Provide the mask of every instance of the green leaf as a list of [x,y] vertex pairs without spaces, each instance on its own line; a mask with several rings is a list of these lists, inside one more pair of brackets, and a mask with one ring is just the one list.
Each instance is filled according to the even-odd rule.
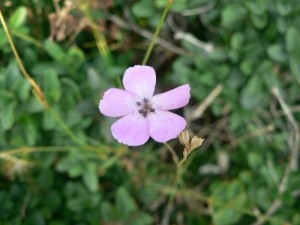
[[86,159],[85,155],[77,151],[74,150],[69,153],[71,154],[69,154],[59,161],[56,166],[56,170],[60,172],[66,172],[70,170],[73,166],[81,162]]
[[134,216],[134,217],[127,220],[126,220],[125,224],[136,225],[148,225],[153,224],[153,220],[151,216],[149,214],[145,213],[140,213]]
[[249,0],[245,2],[246,5],[251,12],[252,13],[258,15],[262,15],[265,11],[265,6],[263,0]]
[[25,124],[25,134],[28,145],[32,146],[35,145],[36,141],[37,141],[38,133],[38,127],[36,125],[35,121],[29,120],[27,120]]
[[237,181],[233,181],[231,182],[223,183],[219,185],[210,197],[210,202],[209,200],[213,220],[216,225],[224,225],[237,224],[242,215],[242,213],[238,210],[246,204],[247,196],[241,183]]
[[30,90],[31,92],[32,87],[30,83],[27,79],[24,78],[21,84],[21,86],[18,93],[19,97],[23,103],[24,102],[27,101],[30,95]]
[[16,104],[17,106],[16,102],[12,102],[8,104],[5,107],[1,108],[0,115],[1,127],[2,125],[3,130],[7,130],[11,129],[14,123],[14,111]]
[[60,46],[54,42],[49,39],[46,39],[44,43],[44,48],[49,55],[57,61],[60,62],[64,62],[66,55]]
[[50,102],[57,102],[60,100],[61,96],[61,87],[60,83],[56,70],[51,68],[47,68],[44,72],[44,90],[47,97]]
[[3,46],[7,46],[8,40],[6,34],[4,30],[0,28],[0,48],[5,47]]
[[238,29],[245,21],[247,17],[247,11],[243,5],[236,3],[232,3],[234,4],[229,4],[222,10],[221,19],[221,25],[226,28],[231,29]]
[[103,216],[101,216],[104,221],[104,222],[108,223],[111,222],[116,221],[117,217],[115,210],[113,206],[110,202],[106,201],[104,201],[101,205],[101,210],[100,208],[101,214]]
[[74,165],[69,169],[68,170],[68,175],[73,178],[79,177],[79,176],[83,175],[84,172],[86,168],[85,164],[81,163],[78,163]]
[[290,59],[290,65],[291,71],[294,76],[295,77],[297,82],[300,84],[300,65],[299,61],[300,57],[297,58],[293,57],[291,58]]
[[23,80],[23,76],[21,74],[18,64],[14,61],[12,61],[8,66],[4,82],[7,90],[13,90],[17,84]]
[[285,34],[288,28],[288,20],[285,18],[281,17],[277,17],[276,20],[276,27],[279,33],[284,34]]
[[99,75],[95,69],[93,68],[89,68],[87,72],[88,80],[90,85],[94,91],[99,91],[100,89],[100,80]]
[[90,209],[88,210],[95,208],[99,203],[101,199],[101,196],[98,194],[91,194],[93,195],[88,195],[75,197],[67,200],[67,207],[71,210],[75,212],[81,212],[85,210],[86,209]]
[[45,109],[43,105],[33,96],[32,95],[29,99],[29,100],[26,104],[26,111],[30,112],[31,113],[36,113],[41,112]]
[[224,48],[218,48],[216,49],[212,52],[209,54],[209,58],[214,61],[220,62],[225,61],[228,57],[228,49]]
[[290,27],[287,32],[286,39],[287,50],[290,55],[293,56],[298,56],[300,59],[300,35],[298,31],[298,30],[293,27]]
[[294,8],[293,4],[292,4],[287,1],[281,2],[279,0],[275,1],[276,3],[276,7],[278,11],[281,16],[287,16],[292,12]]
[[93,192],[97,191],[98,187],[98,178],[97,167],[95,163],[91,163],[87,164],[87,169],[83,172],[83,182],[90,191]]
[[205,72],[207,73],[202,73],[199,77],[199,82],[202,84],[209,86],[213,86],[215,83],[213,74],[210,72]]
[[250,75],[255,69],[255,64],[256,66],[257,62],[255,59],[249,58],[250,59],[246,59],[241,62],[240,67],[241,71],[246,75]]
[[18,7],[12,15],[9,20],[9,23],[12,27],[17,28],[21,26],[26,22],[27,14],[27,8],[25,6],[22,6]]
[[14,93],[1,89],[0,90],[0,110],[15,99]]
[[80,68],[84,62],[85,61],[85,57],[84,53],[80,48],[76,47],[73,47],[68,50],[65,61],[67,65],[68,65],[74,69],[76,70]]
[[265,104],[268,100],[268,96],[264,94],[263,89],[263,84],[260,76],[256,74],[255,76],[254,74],[248,82],[246,87],[244,88],[243,89],[240,96],[240,100],[241,106],[245,109],[253,109],[257,107],[260,107]]
[[265,28],[268,23],[268,16],[267,14],[259,15],[251,14],[251,20],[254,27],[258,29],[262,29]]
[[42,125],[43,123],[43,128],[46,130],[52,130],[56,128],[57,126],[57,122],[49,110],[45,110],[43,113],[43,120],[41,121],[43,121]]
[[118,211],[121,217],[122,218],[124,219],[129,217],[132,213],[136,212],[138,208],[135,202],[124,187],[119,187],[116,192],[116,208]]
[[261,155],[257,153],[253,152],[251,152],[247,154],[247,160],[249,165],[253,171],[257,171],[263,164],[264,163]]
[[154,6],[153,1],[143,0],[138,2],[137,2],[133,4],[132,9],[133,14],[137,17],[145,18],[150,17],[155,14],[156,11]]
[[287,62],[288,57],[287,56],[286,52],[284,50],[283,46],[279,44],[274,44],[276,45],[272,45],[268,47],[267,51],[268,55],[272,60],[282,63]]
[[231,37],[230,43],[232,48],[236,50],[241,49],[244,43],[244,39],[245,39],[243,34],[239,32],[235,32],[237,33],[234,33]]

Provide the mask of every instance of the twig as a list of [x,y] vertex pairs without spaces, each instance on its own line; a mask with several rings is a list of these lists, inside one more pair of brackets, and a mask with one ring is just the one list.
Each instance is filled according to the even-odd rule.
[[265,133],[273,131],[275,128],[272,124],[267,126],[254,131],[246,134],[238,138],[232,142],[229,146],[227,150],[230,150],[234,148],[240,144],[248,139],[258,136]]
[[222,127],[223,127],[227,124],[228,120],[228,117],[224,117],[219,120],[218,120],[216,125],[214,129],[206,139],[204,143],[201,148],[201,151],[205,151],[210,145],[215,138],[221,133],[222,129]]
[[168,24],[175,34],[174,33],[174,37],[176,40],[180,40],[181,39],[186,41],[204,50],[209,53],[213,51],[214,47],[211,43],[207,43],[203,42],[196,38],[191,34],[190,33],[186,33],[180,30],[175,24],[170,15],[167,19]]
[[206,52],[211,53],[214,49],[213,45],[210,43],[203,42],[193,36],[192,34],[183,32],[177,32],[176,34],[175,32],[174,38],[178,40],[178,39],[182,39],[200,48],[205,50]]
[[26,211],[31,195],[31,191],[29,190],[26,195],[25,198],[24,203],[21,209],[20,216],[22,219],[26,216]]
[[[108,19],[116,24],[121,27],[126,29],[131,30],[150,40],[152,40],[153,36],[154,35],[150,32],[141,28],[134,24],[130,24],[123,20],[121,18],[114,15],[110,15],[109,14]],[[181,55],[187,55],[190,54],[183,49],[176,46],[158,36],[155,42],[155,43],[172,52]]]
[[[275,117],[279,117],[285,115],[285,112],[282,110],[274,110],[273,112],[273,116]],[[300,105],[296,106],[289,107],[289,108],[292,113],[300,113]],[[266,111],[262,111],[262,113],[261,113],[263,117],[268,118],[272,116],[270,112]]]
[[[262,225],[265,221],[267,217],[269,217],[275,213],[282,205],[282,203],[279,199],[275,199],[273,203],[272,203],[270,207],[264,215],[259,215],[259,217],[256,222],[251,225]],[[290,165],[288,165],[285,171],[285,173],[280,185],[279,186],[279,193],[280,195],[284,193],[286,189],[287,183],[291,170],[291,169]]]
[[272,88],[272,92],[275,96],[279,102],[285,113],[294,130],[294,132],[292,132],[291,137],[295,137],[293,139],[293,143],[291,147],[291,162],[290,160],[291,169],[292,171],[296,171],[298,170],[298,166],[299,142],[299,127],[290,109],[282,97],[279,92],[279,90],[277,87],[273,87],[275,88]]
[[191,9],[187,9],[182,11],[181,14],[181,15],[186,16],[190,16],[192,15],[204,13],[208,11],[214,7],[215,5],[214,3],[210,3],[204,6],[198,7],[200,8]]
[[164,211],[163,218],[161,224],[162,225],[168,225],[170,220],[171,214],[173,210],[174,206],[173,208],[173,202],[169,201],[169,204],[168,204],[166,209]]
[[192,107],[194,108],[190,109],[190,112],[187,112],[186,119],[190,121],[200,118],[205,110],[209,107],[216,97],[220,94],[223,89],[223,85],[222,84],[218,84],[213,90],[206,98],[198,107]]

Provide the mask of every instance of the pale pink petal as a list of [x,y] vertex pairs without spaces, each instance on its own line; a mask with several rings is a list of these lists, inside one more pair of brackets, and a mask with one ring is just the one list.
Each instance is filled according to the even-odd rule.
[[128,115],[121,118],[114,123],[111,128],[112,133],[115,139],[116,139],[121,143],[128,144],[126,145],[133,146],[137,146],[142,145],[147,142],[150,136],[146,118],[136,111]]
[[190,97],[190,86],[188,85],[183,85],[167,92],[153,96],[150,102],[151,106],[155,109],[166,110],[170,110],[180,108],[188,104]]
[[126,115],[130,113],[139,109],[141,108],[137,105],[137,102],[141,102],[142,100],[135,94],[131,92],[119,89],[113,88],[111,88],[105,92],[102,100],[100,101],[99,108],[102,114],[112,117],[118,117]]
[[164,142],[168,141],[177,137],[182,130],[184,130],[185,126],[186,126],[186,122],[184,118],[173,113],[167,111],[155,110],[155,112],[149,112],[146,118],[147,118],[148,125],[150,134],[153,139],[158,142]]
[[153,95],[156,83],[156,76],[155,72],[153,68],[148,66],[142,66],[136,65],[136,66],[128,68],[125,72],[123,79],[124,88],[127,90],[137,94],[141,99],[145,98],[149,100]]

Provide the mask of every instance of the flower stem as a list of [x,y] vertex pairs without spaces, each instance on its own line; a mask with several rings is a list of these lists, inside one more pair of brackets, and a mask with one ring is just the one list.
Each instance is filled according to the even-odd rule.
[[163,142],[164,146],[165,145],[172,155],[173,160],[176,165],[177,167],[179,163],[179,161],[178,156],[176,154],[174,150],[167,142]]
[[148,61],[150,55],[155,43],[157,37],[159,33],[164,21],[169,10],[173,2],[173,0],[168,0],[168,2],[165,8],[162,16],[159,23],[157,28],[156,29],[155,33],[151,41],[150,45],[147,50],[146,54],[143,60],[142,65],[146,65]]
[[[185,156],[179,161],[178,157],[175,152],[173,148],[166,142],[162,143],[165,145],[170,152],[172,156],[174,162],[176,166],[176,172],[174,178],[173,185],[172,183],[172,188],[169,194],[169,200],[168,198],[167,208],[165,209],[165,213],[170,214],[173,208],[173,206],[175,199],[176,193],[178,190],[180,185],[181,177],[183,173],[184,169],[183,165],[187,158],[187,154],[182,154]],[[166,221],[170,219],[167,217],[163,219],[166,220],[162,223],[164,224],[168,224],[169,221]]]

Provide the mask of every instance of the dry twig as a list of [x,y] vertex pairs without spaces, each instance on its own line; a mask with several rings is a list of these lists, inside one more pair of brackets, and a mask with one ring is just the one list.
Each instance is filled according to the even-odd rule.
[[[135,24],[132,23],[130,24],[123,20],[119,17],[114,15],[110,15],[109,14],[108,19],[116,24],[121,27],[126,29],[131,30],[150,40],[152,39],[153,35],[152,33],[139,27]],[[160,37],[157,37],[156,42],[159,45],[174,53],[181,55],[188,55],[188,52],[187,52],[183,49],[176,46],[165,40]]]
[[186,117],[188,121],[190,121],[195,120],[201,117],[206,109],[208,108],[215,99],[221,92],[223,90],[223,86],[222,84],[218,84],[214,89],[206,98],[199,106],[191,108],[186,113],[185,119]]
[[293,128],[293,130],[291,133],[292,143],[290,143],[291,149],[291,162],[290,160],[291,170],[293,171],[297,171],[298,169],[298,164],[299,144],[299,135],[300,135],[299,131],[299,127],[290,109],[280,94],[279,89],[276,87],[275,86],[272,90],[272,92],[275,96],[279,102],[284,111],[285,114],[288,120],[291,124]]

